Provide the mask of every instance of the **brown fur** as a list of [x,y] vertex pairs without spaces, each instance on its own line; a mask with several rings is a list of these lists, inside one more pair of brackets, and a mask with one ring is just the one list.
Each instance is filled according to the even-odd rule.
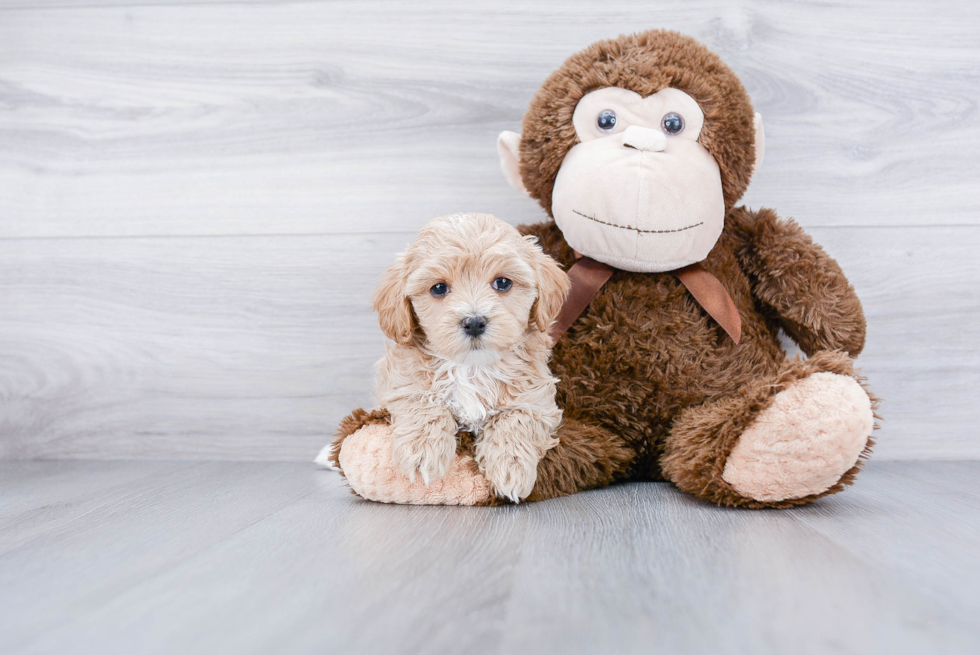
[[[860,302],[840,269],[826,264],[828,260],[823,250],[793,221],[780,222],[773,210],[761,209],[754,220],[731,221],[729,229],[738,232],[744,246],[737,254],[741,264],[754,281],[756,294],[763,305],[772,309],[786,333],[795,340],[808,355],[824,350],[840,347],[856,358],[863,350],[866,330]],[[804,279],[811,289],[820,291],[809,304],[798,304],[797,300],[801,293],[800,284]],[[741,208],[738,213],[744,217],[749,213]]]
[[538,501],[560,496],[570,495],[585,490],[606,486],[618,480],[624,479],[635,454],[620,437],[597,426],[566,418],[558,429],[559,445],[547,452],[538,466],[538,480],[528,501]]
[[[740,433],[788,382],[821,370],[853,375],[848,356],[821,352],[814,345],[841,351],[863,348],[865,325],[858,298],[837,265],[792,222],[779,220],[770,209],[755,213],[737,207],[726,216],[726,231],[703,264],[728,290],[742,317],[742,340],[737,346],[701,308],[672,273],[616,272],[553,350],[551,367],[558,379],[558,403],[566,413],[609,434],[619,435],[634,456],[623,458],[614,450],[592,466],[625,471],[615,479],[669,479],[688,491],[713,502],[750,507],[794,505],[812,501],[813,497],[780,503],[762,503],[739,497],[720,479],[725,460]],[[522,227],[526,233],[537,235],[544,249],[567,267],[575,257],[553,222]],[[787,322],[785,307],[793,308],[787,332],[797,335],[812,359],[802,364],[787,361],[776,334]],[[531,498],[540,499],[569,494],[568,489],[542,474],[539,466],[539,481]],[[856,476],[858,465],[822,496],[840,490]],[[776,288],[768,277],[751,276],[748,271],[782,271]]]
[[[784,362],[775,376],[756,380],[739,390],[737,395],[685,410],[675,422],[667,441],[665,455],[661,462],[666,476],[682,490],[719,504],[751,508],[768,507],[784,508],[808,503],[821,496],[837,492],[852,482],[862,464],[861,460],[835,485],[823,493],[774,503],[767,503],[745,498],[738,494],[721,477],[728,455],[741,435],[760,412],[770,406],[775,395],[793,383],[818,372],[828,372],[851,376],[855,375],[850,358],[841,351],[825,351],[808,360],[795,360]],[[862,456],[867,457],[873,444],[870,440]]]
[[[572,56],[543,83],[524,119],[520,153],[522,183],[550,215],[554,181],[565,155],[578,142],[571,118],[580,98],[598,88],[617,86],[648,96],[670,86],[682,90],[698,101],[706,120],[699,140],[719,164],[727,213],[724,233],[703,264],[728,290],[742,318],[742,341],[737,346],[702,309],[673,274],[616,272],[553,350],[552,369],[558,378],[558,405],[578,421],[539,467],[539,480],[531,499],[543,499],[594,486],[597,479],[669,479],[686,491],[718,504],[749,507],[782,507],[811,502],[816,496],[770,504],[741,497],[721,478],[727,456],[746,427],[788,385],[820,370],[854,376],[850,358],[862,351],[866,326],[860,302],[838,265],[792,221],[780,220],[772,210],[751,211],[735,205],[748,185],[755,160],[753,110],[745,90],[734,73],[700,43],[674,32],[652,31],[597,43]],[[525,233],[538,236],[545,250],[568,268],[575,258],[554,222],[522,227]],[[776,336],[782,327],[812,359],[788,362]],[[558,471],[612,471],[599,477],[544,474],[546,466]],[[584,428],[599,429],[583,456],[576,458]],[[860,462],[822,495],[837,492],[854,480]]]
[[615,86],[636,92],[645,97],[669,87],[681,89],[697,100],[706,119],[699,141],[715,158],[720,168],[726,208],[732,208],[748,187],[755,158],[753,109],[740,80],[717,56],[695,40],[675,32],[655,30],[598,42],[569,58],[544,83],[532,101],[523,123],[520,151],[520,172],[525,187],[550,216],[554,182],[565,155],[578,141],[572,122],[575,107],[585,94],[601,88]]
[[[727,459],[739,437],[780,391],[817,371],[856,377],[850,359],[864,347],[866,327],[860,301],[838,265],[792,221],[782,220],[771,210],[752,211],[735,206],[747,187],[755,160],[753,110],[745,90],[734,73],[700,43],[673,32],[653,31],[597,43],[568,59],[542,86],[525,117],[520,149],[520,169],[524,186],[550,215],[555,177],[567,152],[578,142],[571,118],[577,103],[586,93],[615,85],[648,96],[667,87],[676,87],[696,99],[706,118],[699,140],[719,164],[726,209],[724,232],[701,266],[716,276],[732,297],[742,320],[742,338],[738,345],[711,319],[672,273],[632,273],[618,269],[553,349],[551,367],[559,381],[556,398],[566,417],[558,432],[559,444],[539,463],[537,484],[528,500],[542,500],[627,479],[673,481],[681,489],[717,504],[744,507],[787,507],[806,503],[850,485],[861,466],[861,459],[825,492],[791,500],[764,503],[739,495],[722,477]],[[575,256],[553,221],[521,227],[567,269]],[[811,359],[789,361],[778,342],[780,328],[796,340]],[[861,458],[867,458],[873,443],[870,437]]]

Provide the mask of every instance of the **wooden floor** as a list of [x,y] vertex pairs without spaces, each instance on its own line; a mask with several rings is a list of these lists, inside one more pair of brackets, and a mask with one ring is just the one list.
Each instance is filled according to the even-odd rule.
[[389,506],[362,501],[349,495],[337,474],[298,463],[0,461],[0,653],[657,653],[980,653],[980,489],[980,462],[872,462],[853,489],[811,507],[789,511],[737,511],[708,506],[659,483],[625,485],[540,504],[492,509]]

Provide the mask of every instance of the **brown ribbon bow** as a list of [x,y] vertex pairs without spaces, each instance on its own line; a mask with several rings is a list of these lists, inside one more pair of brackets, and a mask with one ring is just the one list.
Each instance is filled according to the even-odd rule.
[[[738,310],[726,289],[716,277],[699,264],[695,263],[672,272],[709,315],[720,325],[736,344],[741,340],[741,322]],[[572,285],[570,293],[549,333],[554,345],[584,311],[599,290],[611,277],[617,269],[587,257],[582,257],[567,271]]]

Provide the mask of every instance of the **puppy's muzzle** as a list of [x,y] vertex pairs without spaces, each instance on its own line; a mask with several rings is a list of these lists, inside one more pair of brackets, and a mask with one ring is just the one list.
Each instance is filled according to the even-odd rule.
[[488,322],[486,318],[482,316],[472,316],[464,318],[461,322],[462,329],[468,336],[476,338],[484,333]]

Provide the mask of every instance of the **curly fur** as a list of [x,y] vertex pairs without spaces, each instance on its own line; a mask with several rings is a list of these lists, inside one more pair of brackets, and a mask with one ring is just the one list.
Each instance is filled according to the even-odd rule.
[[[763,500],[744,496],[725,480],[725,465],[740,438],[776,401],[779,394],[817,373],[845,376],[863,384],[851,361],[864,347],[866,327],[860,301],[838,265],[793,222],[781,219],[771,210],[754,211],[735,206],[749,184],[755,159],[753,113],[747,94],[735,74],[701,44],[674,32],[652,31],[597,43],[570,58],[542,85],[525,117],[520,145],[520,174],[525,187],[550,215],[554,181],[565,155],[577,142],[571,115],[585,93],[607,86],[618,86],[647,96],[669,86],[680,89],[696,99],[706,118],[699,141],[719,164],[726,209],[724,232],[701,265],[723,284],[739,311],[743,334],[738,345],[711,319],[672,273],[635,273],[617,270],[553,349],[551,364],[557,383],[557,404],[566,412],[556,445],[538,463],[538,480],[529,499],[542,500],[624,480],[670,480],[683,490],[713,503],[742,507],[791,507],[841,490],[853,481],[874,442],[868,434],[862,455],[839,479],[821,491],[803,497]],[[576,258],[557,226],[549,221],[520,228],[524,234],[537,237],[544,251],[568,268]],[[778,341],[780,328],[797,341],[810,359],[789,361]],[[873,412],[878,402],[865,388]]]
[[[425,484],[444,478],[456,454],[459,429],[477,434],[474,458],[498,495],[516,501],[531,494],[540,458],[557,443],[553,435],[563,415],[554,402],[555,382],[546,364],[551,350],[547,332],[568,293],[568,278],[540,248],[509,225],[486,214],[466,214],[433,219],[421,231],[417,239],[387,271],[374,298],[383,330],[395,341],[378,365],[377,392],[379,407],[390,411],[392,460],[412,481],[417,471]],[[482,335],[467,334],[464,321],[477,316],[487,324]],[[512,281],[509,289],[495,290],[491,284],[500,277]],[[437,297],[431,291],[439,283],[448,291]]]
[[[633,454],[626,469],[617,479],[669,479],[686,491],[716,503],[749,507],[781,507],[801,504],[840,490],[856,476],[859,463],[823,494],[791,501],[762,502],[740,496],[721,479],[725,461],[737,438],[790,380],[823,370],[856,377],[846,350],[863,348],[865,324],[856,295],[837,264],[791,221],[782,221],[769,209],[756,213],[737,207],[726,216],[726,231],[702,265],[722,281],[738,308],[742,319],[742,340],[737,346],[705,312],[671,273],[648,274],[617,271],[553,349],[552,368],[558,378],[558,405],[582,422],[619,436]],[[521,227],[523,232],[538,236],[545,250],[566,267],[574,263],[574,254],[553,222]],[[801,363],[789,362],[778,341],[778,329],[788,322],[811,359]],[[542,477],[532,497],[544,498],[568,493],[558,483],[548,489]],[[759,271],[779,271],[777,287]],[[847,318],[838,322],[825,308],[830,307]],[[828,353],[815,348],[819,344],[841,353]],[[786,306],[794,308],[791,317],[784,316]]]

